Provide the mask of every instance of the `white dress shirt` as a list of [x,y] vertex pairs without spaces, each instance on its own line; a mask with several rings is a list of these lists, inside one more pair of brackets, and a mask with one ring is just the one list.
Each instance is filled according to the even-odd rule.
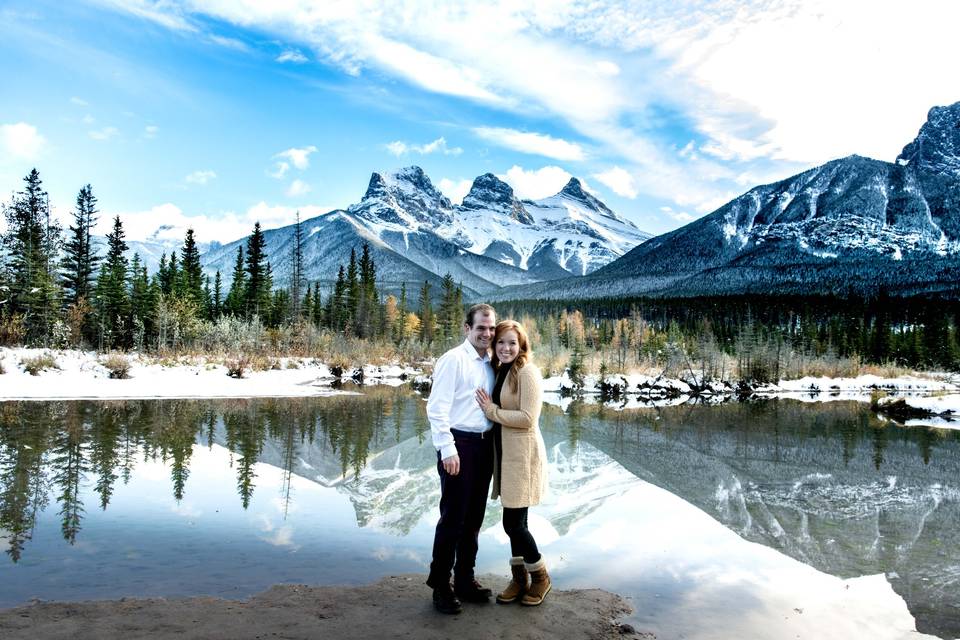
[[430,423],[434,447],[440,452],[442,460],[458,453],[450,429],[481,433],[490,430],[493,424],[485,417],[476,400],[475,390],[482,387],[488,394],[492,392],[495,380],[489,354],[481,356],[466,339],[461,345],[450,350],[439,358],[434,367],[431,392],[427,404],[427,415]]

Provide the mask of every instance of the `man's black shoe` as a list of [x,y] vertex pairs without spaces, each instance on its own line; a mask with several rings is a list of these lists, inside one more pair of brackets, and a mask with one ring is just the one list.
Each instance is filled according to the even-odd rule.
[[450,588],[449,583],[433,589],[433,603],[436,610],[441,613],[448,614],[458,614],[462,612],[462,606],[460,601]]
[[484,587],[474,578],[469,581],[455,582],[454,592],[459,599],[465,602],[478,603],[488,602],[492,594],[492,590]]

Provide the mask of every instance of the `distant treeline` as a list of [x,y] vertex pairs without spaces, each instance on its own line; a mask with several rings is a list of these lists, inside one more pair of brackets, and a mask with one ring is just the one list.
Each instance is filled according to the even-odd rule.
[[893,363],[905,367],[960,369],[960,301],[933,296],[902,298],[882,294],[871,298],[850,297],[750,295],[690,298],[602,298],[587,300],[521,300],[498,303],[501,314],[539,318],[555,317],[576,312],[582,314],[587,327],[586,347],[599,347],[610,343],[625,319],[640,321],[653,333],[673,333],[692,343],[715,342],[722,351],[735,356],[746,341],[791,349],[817,357],[827,355],[879,364]]

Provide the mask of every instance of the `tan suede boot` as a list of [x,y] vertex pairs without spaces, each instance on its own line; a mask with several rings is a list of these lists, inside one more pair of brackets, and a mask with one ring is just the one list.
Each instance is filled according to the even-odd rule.
[[538,562],[531,564],[525,564],[526,570],[530,573],[531,579],[531,583],[521,600],[521,605],[532,606],[536,606],[541,604],[544,598],[551,589],[552,584],[546,568],[544,559],[542,557]]
[[529,575],[522,556],[511,557],[510,564],[512,575],[511,581],[503,591],[496,596],[496,601],[501,604],[507,604],[515,602],[524,595],[528,587],[528,583]]

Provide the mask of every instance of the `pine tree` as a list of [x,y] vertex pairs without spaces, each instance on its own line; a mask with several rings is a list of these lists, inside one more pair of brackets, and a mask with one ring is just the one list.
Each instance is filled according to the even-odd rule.
[[242,245],[237,248],[237,256],[232,275],[232,280],[231,285],[224,303],[224,312],[242,318],[245,314],[246,286],[246,274],[244,266],[244,260],[243,249]]
[[401,290],[397,308],[397,322],[393,328],[393,333],[394,341],[398,343],[402,342],[406,337],[406,328],[408,311],[407,306],[407,300],[406,285],[404,281],[401,285]]
[[248,318],[254,315],[264,317],[269,310],[271,302],[271,286],[269,268],[265,251],[266,242],[259,222],[255,222],[253,234],[248,238],[246,252],[246,287],[244,305],[245,313]]
[[192,304],[198,316],[205,313],[207,296],[204,290],[204,279],[201,264],[199,250],[195,241],[193,229],[188,228],[181,251],[181,268],[179,276],[179,296]]
[[351,253],[346,274],[346,305],[347,309],[346,318],[346,324],[352,333],[356,335],[356,323],[360,301],[360,287],[355,250],[351,249]]
[[217,269],[215,276],[212,298],[212,320],[216,320],[223,314],[222,303],[222,280],[220,271]]
[[142,350],[146,342],[146,338],[152,331],[152,320],[154,313],[154,302],[153,293],[146,267],[141,264],[139,255],[135,253],[131,262],[129,287],[130,293],[130,325],[132,333],[132,343],[135,349]]
[[312,318],[314,326],[318,328],[322,327],[324,322],[323,313],[323,308],[319,282],[315,282],[314,287],[313,314]]
[[338,332],[344,329],[347,321],[346,298],[346,291],[347,287],[344,266],[341,264],[339,268],[338,274],[332,294],[328,297],[326,317],[328,328],[332,331]]
[[107,235],[108,250],[96,284],[97,308],[101,338],[101,345],[112,348],[127,346],[129,337],[127,320],[129,316],[130,302],[126,287],[128,262],[124,254],[127,248],[120,218],[116,215],[111,233]]
[[92,291],[97,265],[100,259],[91,243],[91,232],[97,221],[97,199],[93,194],[91,185],[88,184],[81,189],[77,197],[74,213],[74,224],[69,227],[69,238],[65,245],[65,257],[62,266],[63,270],[64,302],[69,305],[77,304],[81,298],[89,300]]
[[437,319],[441,335],[445,340],[458,335],[462,303],[458,301],[457,294],[457,287],[454,282],[452,274],[446,273],[441,284],[442,288],[440,308]]
[[24,179],[26,185],[24,191],[16,193],[12,202],[3,208],[8,228],[3,240],[8,258],[7,270],[10,293],[7,304],[7,314],[21,314],[27,343],[47,343],[52,334],[52,328],[58,317],[60,291],[55,265],[60,242],[60,228],[51,220],[48,194],[42,190],[42,181],[34,168]]
[[292,259],[292,265],[293,269],[290,294],[291,296],[291,306],[293,322],[297,322],[301,319],[302,311],[301,306],[302,302],[303,272],[303,239],[302,228],[299,211],[296,211],[296,217],[293,254]]
[[433,341],[435,334],[435,319],[430,296],[431,285],[428,281],[424,281],[420,291],[420,297],[419,301],[420,305],[420,320],[419,337],[422,342],[429,343]]

